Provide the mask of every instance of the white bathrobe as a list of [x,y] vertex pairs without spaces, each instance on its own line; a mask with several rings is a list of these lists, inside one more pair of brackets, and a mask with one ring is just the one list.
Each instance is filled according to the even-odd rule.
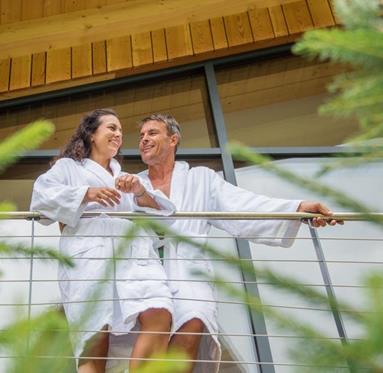
[[[295,212],[301,201],[270,198],[256,194],[234,186],[226,181],[211,169],[204,167],[189,168],[188,162],[176,162],[172,177],[170,192],[170,200],[175,204],[177,211],[216,211]],[[263,221],[255,220],[251,221],[237,220],[186,220],[182,219],[174,222],[171,228],[183,235],[207,237],[211,225],[223,230],[237,237],[245,236],[282,237],[281,239],[254,239],[255,242],[276,246],[290,247],[294,240],[288,237],[295,237],[301,224],[297,221]],[[209,301],[214,301],[214,290],[209,283],[199,282],[169,282],[173,293],[175,313],[173,320],[175,331],[191,318],[198,318],[202,320],[210,333],[218,333],[217,316],[217,308],[215,302],[188,301],[176,298],[186,298],[205,299]],[[164,267],[169,279],[196,279],[191,272],[195,270],[211,272],[212,268],[210,261],[197,259],[206,259],[206,255],[198,249],[183,243],[177,243],[170,239],[165,239]],[[207,360],[220,360],[221,351],[216,335],[202,337],[198,359]],[[198,363],[193,372],[206,373],[218,372],[219,364],[205,363]],[[144,179],[150,182],[146,171],[138,175]],[[167,257],[180,259],[184,258],[190,260],[166,260]],[[201,238],[201,243],[205,242],[207,238]]]
[[[106,326],[113,332],[127,332],[135,326],[138,314],[146,309],[154,307],[164,308],[173,313],[171,294],[166,282],[166,275],[156,252],[153,248],[153,239],[149,237],[138,237],[128,244],[118,236],[124,235],[133,224],[129,220],[109,217],[108,211],[142,211],[166,214],[174,213],[174,205],[159,191],[153,191],[150,184],[145,185],[151,196],[157,201],[162,211],[136,206],[132,194],[122,193],[120,204],[113,207],[105,207],[95,202],[82,203],[88,187],[115,187],[115,179],[122,174],[120,164],[113,158],[110,164],[113,176],[99,164],[89,159],[78,162],[68,158],[62,158],[57,161],[51,169],[35,181],[30,210],[38,211],[47,217],[42,223],[47,224],[57,221],[66,224],[60,239],[60,252],[74,258],[76,266],[71,268],[60,265],[58,277],[60,289],[67,319],[71,328],[83,331],[71,333],[75,356],[80,356],[84,349],[85,343],[99,330]],[[81,218],[82,212],[99,211],[105,213],[95,218]],[[133,259],[119,260],[114,264],[109,258],[116,256]],[[96,279],[108,279],[102,283]],[[139,234],[147,236],[147,231]],[[94,299],[98,302],[85,302]]]

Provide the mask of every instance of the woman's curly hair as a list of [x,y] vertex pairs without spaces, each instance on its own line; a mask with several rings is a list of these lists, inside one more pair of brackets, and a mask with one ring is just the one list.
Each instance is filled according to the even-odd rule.
[[97,109],[83,116],[78,127],[68,143],[65,146],[58,156],[55,161],[61,158],[71,158],[77,161],[80,161],[84,159],[89,157],[91,152],[91,136],[97,129],[101,123],[100,118],[106,115],[112,115],[118,117],[115,111],[111,109]]

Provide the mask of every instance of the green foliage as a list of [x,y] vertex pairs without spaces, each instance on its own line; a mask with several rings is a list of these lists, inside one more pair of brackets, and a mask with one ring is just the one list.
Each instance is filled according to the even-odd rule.
[[[13,358],[7,371],[11,373],[40,372],[73,372],[73,359],[68,359],[72,354],[69,342],[66,321],[62,313],[54,310],[50,310],[30,320],[22,319],[5,327],[0,334],[0,347]],[[13,163],[26,151],[36,148],[49,136],[53,133],[54,127],[51,122],[42,120],[29,125],[0,143],[0,172]],[[72,260],[62,255],[57,251],[48,248],[36,247],[32,248],[22,244],[13,244],[6,242],[0,242],[0,255],[41,256],[56,260],[67,266],[73,266]],[[0,202],[0,219],[6,219],[8,216],[7,212],[16,210],[15,204],[8,202]],[[64,358],[56,358],[60,355]]]
[[[337,15],[343,20],[344,29],[318,30],[307,32],[294,48],[295,52],[309,57],[349,65],[348,72],[337,77],[329,88],[337,96],[320,108],[320,113],[345,117],[356,116],[360,123],[361,133],[351,140],[355,152],[362,151],[363,156],[356,156],[350,153],[351,158],[346,158],[335,164],[326,166],[318,173],[317,177],[334,170],[341,166],[353,166],[373,161],[381,161],[383,153],[383,142],[378,138],[383,136],[383,37],[382,29],[383,23],[380,15],[379,0],[338,0],[336,3]],[[217,284],[233,296],[248,302],[249,306],[256,311],[264,312],[275,321],[280,328],[294,332],[301,337],[291,347],[291,353],[295,361],[301,365],[294,369],[298,372],[332,372],[347,371],[355,373],[383,373],[383,338],[383,277],[381,273],[370,274],[365,280],[367,306],[362,310],[328,297],[289,278],[239,262],[234,258],[222,258],[256,277],[274,285],[279,289],[303,299],[313,306],[342,311],[342,315],[352,320],[362,332],[361,338],[343,343],[329,339],[313,327],[292,316],[287,317],[271,308],[263,305],[259,299],[254,299],[225,283],[224,279],[216,278]],[[244,148],[234,143],[230,149],[235,157],[257,165],[297,185],[313,192],[330,198],[339,205],[353,211],[362,212],[365,218],[382,227],[383,221],[370,213],[370,207],[356,201],[343,193],[320,183],[319,179],[309,180],[276,166],[269,159]],[[221,255],[212,248],[204,248],[215,257]],[[367,144],[365,140],[375,139]]]
[[[162,232],[178,241],[186,242],[206,251],[213,257],[240,268],[244,272],[275,286],[283,291],[301,298],[318,308],[342,310],[344,316],[356,323],[363,332],[361,339],[342,344],[329,338],[311,325],[295,317],[278,312],[275,308],[266,306],[260,300],[230,285],[221,277],[199,273],[209,281],[213,281],[231,296],[246,303],[255,311],[265,313],[282,329],[294,332],[301,337],[292,347],[292,353],[296,361],[302,364],[295,372],[324,372],[347,371],[346,367],[351,366],[353,372],[383,373],[383,274],[372,274],[365,279],[367,306],[365,310],[355,309],[353,305],[333,299],[310,287],[301,284],[292,278],[253,266],[251,262],[242,261],[236,257],[224,254],[212,246],[195,243],[192,239],[178,235],[170,229],[154,221],[135,220],[136,227],[127,233],[127,242],[135,237],[139,228],[147,228]],[[344,21],[344,29],[316,30],[306,33],[303,38],[294,48],[294,52],[311,57],[349,65],[349,71],[336,79],[329,89],[338,95],[320,109],[321,113],[346,117],[355,116],[360,120],[361,132],[353,141],[356,153],[360,151],[360,141],[375,139],[383,136],[383,51],[382,20],[379,14],[379,0],[337,0],[336,5],[337,15]],[[72,351],[68,343],[68,329],[64,317],[56,311],[49,311],[29,321],[20,321],[8,326],[5,332],[0,334],[0,345],[14,355],[10,372],[66,372],[73,371]],[[231,149],[236,157],[258,165],[310,191],[327,196],[344,208],[363,213],[365,217],[379,226],[383,226],[383,221],[370,213],[369,207],[315,180],[308,180],[272,165],[269,159],[253,153],[237,145],[232,145]],[[33,148],[53,129],[48,125],[41,123],[13,137],[0,145],[0,171],[15,161],[20,152]],[[182,372],[186,369],[185,356],[172,352],[157,358],[167,358],[168,362],[150,361],[142,365],[140,373]],[[383,147],[380,140],[373,144],[363,145],[364,158],[349,158],[340,161],[343,167],[382,159]],[[49,250],[37,248],[33,250],[21,245],[10,247],[0,243],[0,253],[14,253],[28,255],[47,255],[70,266],[70,261]],[[0,213],[13,210],[13,205],[1,204]],[[335,169],[333,165],[322,168],[320,175]],[[101,287],[97,287],[94,296],[96,300]],[[121,246],[116,253],[116,257],[123,253]],[[89,305],[90,313],[94,305],[90,301]],[[113,260],[107,270],[114,266]]]
[[361,339],[355,339],[343,344],[336,340],[331,339],[312,325],[301,320],[298,315],[287,315],[270,306],[263,304],[261,300],[228,283],[227,279],[202,272],[195,273],[209,281],[213,282],[229,296],[246,304],[253,310],[268,315],[281,330],[291,332],[300,337],[294,342],[290,342],[291,355],[300,366],[295,367],[295,372],[348,372],[351,365],[353,373],[383,373],[383,361],[380,356],[383,349],[383,341],[381,337],[383,332],[383,277],[381,273],[369,275],[363,284],[366,288],[366,306],[362,309],[357,309],[351,304],[330,298],[314,288],[303,285],[294,278],[276,273],[272,271],[254,266],[252,262],[243,261],[235,256],[225,254],[222,250],[207,244],[202,244],[179,234],[155,221],[137,220],[136,224],[146,229],[161,230],[166,236],[171,237],[178,242],[184,242],[208,253],[213,259],[217,259],[237,268],[262,282],[274,286],[290,295],[295,295],[317,309],[328,310],[335,309],[341,311],[343,316],[353,321],[363,332]]
[[15,254],[24,256],[29,258],[33,255],[36,256],[45,257],[48,259],[56,260],[65,265],[71,267],[75,266],[71,258],[64,255],[60,254],[60,252],[55,249],[46,248],[37,246],[32,248],[23,244],[11,244],[3,242],[0,242],[0,255],[6,255]]
[[279,167],[272,163],[269,157],[266,157],[256,153],[249,149],[244,147],[239,144],[232,143],[229,148],[235,158],[257,165],[267,170],[296,185],[318,194],[326,196],[336,202],[339,206],[362,213],[364,218],[373,222],[383,227],[383,220],[381,217],[373,215],[369,207],[344,194],[342,191],[338,191],[322,183],[318,180],[314,180],[305,178],[287,170]]
[[0,344],[13,358],[8,373],[43,372],[73,372],[74,368],[74,364],[72,356],[72,351],[68,336],[68,329],[64,315],[56,310],[50,310],[30,320],[22,320],[8,326],[0,335]]
[[0,172],[13,163],[24,153],[29,150],[34,149],[40,145],[44,141],[53,133],[54,127],[52,123],[44,120],[40,120],[29,125],[24,128],[0,143]]
[[[383,149],[382,139],[376,140],[383,137],[383,47],[383,23],[380,13],[379,0],[335,0],[336,13],[342,21],[345,28],[316,30],[305,33],[302,39],[294,46],[293,51],[298,54],[312,58],[317,58],[335,63],[342,63],[349,66],[348,72],[339,75],[329,87],[329,91],[337,95],[320,108],[320,113],[341,117],[356,117],[359,121],[361,130],[359,135],[349,140],[355,145],[362,146],[365,153],[364,163],[382,159]],[[360,163],[360,159],[354,158],[342,162],[342,166],[352,166]],[[337,167],[333,165],[324,167],[319,174],[323,174],[333,170]],[[376,139],[367,146],[365,140]]]
[[379,0],[335,0],[335,12],[338,17],[342,20],[345,27],[350,29],[354,29],[373,28],[377,29],[381,28],[383,24],[382,20],[375,16],[379,13]]
[[186,371],[188,367],[189,363],[184,360],[189,358],[184,353],[173,351],[168,352],[168,353],[160,355],[155,355],[151,358],[155,360],[153,360],[143,364],[138,370],[138,373],[170,373],[168,372],[177,373],[182,373]]

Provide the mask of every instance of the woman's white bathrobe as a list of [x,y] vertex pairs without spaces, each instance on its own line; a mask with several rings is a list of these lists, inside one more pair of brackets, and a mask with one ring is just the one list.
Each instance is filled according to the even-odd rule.
[[[256,194],[234,186],[223,180],[214,170],[204,167],[189,168],[187,162],[176,162],[172,176],[170,192],[170,200],[175,204],[177,211],[218,211],[295,212],[301,201],[270,198]],[[290,247],[299,229],[300,223],[296,221],[263,221],[255,220],[251,221],[235,220],[176,220],[171,227],[182,235],[207,237],[211,225],[224,230],[234,236],[239,237],[257,236],[261,237],[281,237],[278,239],[253,239],[254,242],[277,246]],[[175,312],[173,320],[173,327],[175,331],[191,318],[200,318],[211,333],[217,333],[218,329],[217,320],[217,308],[214,302],[214,290],[210,284],[202,282],[169,282],[174,298],[174,304]],[[198,259],[206,259],[205,254],[196,248],[183,243],[177,243],[168,238],[165,242],[164,259],[164,267],[169,279],[195,279],[192,270],[212,272],[212,267],[210,261]],[[198,359],[207,360],[220,360],[221,352],[216,335],[202,338]],[[198,363],[193,372],[213,373],[218,371],[219,364],[205,363]],[[146,171],[138,175],[144,179],[150,182]],[[188,301],[184,298],[204,299],[208,302],[198,301]],[[184,261],[180,260],[166,260],[166,258],[189,259]],[[207,238],[203,238],[198,241],[205,242]]]
[[[128,220],[108,217],[109,211],[142,211],[169,214],[174,211],[174,205],[159,191],[153,190],[150,184],[144,184],[149,193],[161,207],[162,211],[139,207],[135,204],[131,194],[121,193],[121,203],[114,207],[105,207],[95,202],[83,203],[83,199],[89,187],[115,187],[115,179],[122,174],[120,164],[113,158],[110,164],[113,176],[99,164],[88,158],[78,162],[66,157],[58,160],[50,170],[38,178],[34,185],[30,210],[38,211],[51,220],[41,222],[47,224],[57,221],[66,225],[62,233],[59,246],[62,253],[72,257],[76,264],[73,269],[59,265],[59,286],[68,322],[73,329],[80,328],[82,332],[71,334],[75,356],[80,356],[87,341],[107,324],[112,332],[128,331],[135,326],[138,313],[152,307],[162,307],[173,313],[171,294],[166,282],[166,275],[153,245],[152,237],[140,237],[127,244],[124,240],[118,237],[126,233],[133,223]],[[82,212],[101,211],[105,213],[95,218],[81,218]],[[119,260],[114,264],[110,259],[113,255],[133,259]],[[109,279],[101,283],[96,279]],[[83,302],[94,299],[99,302]],[[140,235],[149,234],[141,231]]]

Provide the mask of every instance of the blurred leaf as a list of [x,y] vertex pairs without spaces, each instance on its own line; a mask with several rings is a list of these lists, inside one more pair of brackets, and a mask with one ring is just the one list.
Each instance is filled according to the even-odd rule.
[[352,211],[356,211],[362,214],[363,218],[379,225],[379,226],[383,226],[383,219],[379,217],[372,215],[369,207],[346,195],[343,191],[339,191],[323,184],[318,181],[320,180],[312,180],[298,175],[293,172],[281,168],[274,164],[269,157],[258,154],[247,148],[237,143],[230,143],[229,148],[234,158],[245,161],[251,164],[257,165],[262,168],[300,187],[323,196],[330,198],[340,206],[348,209]]
[[188,356],[184,353],[173,351],[167,352],[169,353],[159,355],[155,355],[151,358],[160,360],[149,361],[141,365],[143,366],[138,369],[137,373],[182,373],[186,371],[190,365],[186,360],[189,360]]
[[49,259],[56,260],[66,266],[73,267],[74,265],[73,260],[69,257],[60,253],[57,249],[51,249],[37,246],[33,248],[20,243],[14,244],[9,243],[0,241],[0,255],[10,255],[15,254],[30,257],[30,255],[47,257]]
[[50,310],[30,320],[23,320],[7,326],[0,334],[0,346],[3,346],[13,358],[11,366],[8,370],[9,373],[55,372],[66,373],[73,372],[74,366],[73,359],[67,359],[73,354],[69,340],[67,323],[64,315],[58,311]]
[[10,165],[15,162],[17,158],[27,151],[36,148],[54,132],[54,126],[51,122],[44,120],[40,120],[26,126],[26,127],[4,140],[0,144],[0,172]]

